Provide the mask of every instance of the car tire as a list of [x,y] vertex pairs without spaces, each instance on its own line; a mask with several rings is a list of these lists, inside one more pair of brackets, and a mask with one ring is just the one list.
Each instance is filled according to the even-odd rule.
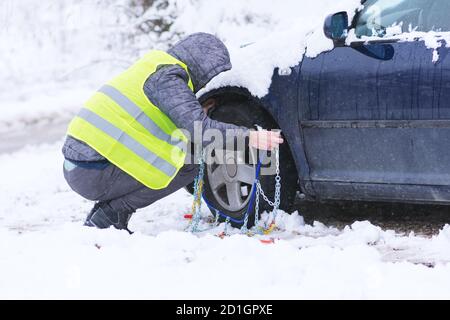
[[[230,123],[254,129],[256,124],[267,129],[278,129],[277,125],[267,112],[250,99],[231,100],[223,99],[217,99],[217,104],[209,114],[210,118],[223,122]],[[213,175],[207,164],[205,169],[204,186],[204,197],[214,216],[219,213],[216,212],[220,211],[219,221],[223,222],[226,218],[223,214],[229,217],[231,225],[235,227],[241,227],[248,207],[252,204],[252,209],[250,213],[247,226],[250,227],[254,225],[255,218],[254,213],[254,206],[249,199],[253,190],[247,183],[241,183],[241,191],[244,185],[247,189],[246,196],[241,194],[243,202],[240,207],[236,205],[232,206],[228,205],[230,201],[226,202],[223,198],[223,194],[228,192],[227,186],[225,186],[225,191],[215,192],[213,187],[218,185],[217,181],[211,180],[218,175]],[[281,194],[280,209],[290,212],[292,210],[297,188],[297,181],[298,177],[294,161],[290,152],[289,145],[285,142],[280,147],[280,158]],[[260,182],[262,187],[269,199],[273,200],[275,191],[275,175],[261,175]],[[271,207],[260,197],[260,214],[265,210],[270,211]],[[248,164],[250,155],[246,154],[246,161]],[[237,165],[238,170],[245,165]],[[256,170],[256,165],[253,165],[254,170],[253,175]]]

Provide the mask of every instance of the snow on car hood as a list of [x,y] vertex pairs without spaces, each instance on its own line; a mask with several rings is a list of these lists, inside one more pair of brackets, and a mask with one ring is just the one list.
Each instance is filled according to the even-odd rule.
[[324,36],[323,29],[324,18],[330,14],[342,11],[348,11],[349,19],[353,18],[356,11],[361,5],[359,0],[344,0],[340,1],[330,0],[315,1],[302,1],[286,6],[291,9],[284,12],[285,16],[281,18],[281,23],[270,26],[267,31],[271,33],[255,41],[250,45],[242,47],[238,45],[229,45],[229,49],[233,66],[232,70],[225,72],[212,80],[200,94],[223,86],[238,86],[247,88],[252,94],[258,97],[263,97],[268,93],[274,68],[278,67],[282,69],[295,66],[301,61],[303,56],[314,57],[322,52],[333,49],[333,42]]
[[[285,12],[284,23],[275,24],[271,23],[268,34],[257,39],[244,46],[234,45],[229,45],[231,59],[233,66],[232,70],[224,73],[213,79],[199,95],[217,88],[228,86],[246,87],[255,97],[263,97],[268,93],[274,68],[285,69],[296,65],[305,57],[315,57],[321,53],[333,49],[333,42],[324,36],[323,23],[327,15],[342,11],[347,11],[351,22],[357,10],[363,8],[359,0],[324,0],[316,2],[302,1],[287,4],[291,13]],[[401,26],[393,26],[387,29],[387,33],[384,38],[388,39],[392,38],[401,41],[424,41],[426,47],[433,50],[433,62],[437,62],[439,58],[438,48],[442,46],[443,42],[450,47],[450,32],[422,32],[412,31],[408,33],[402,33]],[[356,41],[380,40],[376,37],[367,37],[357,38],[353,29],[348,32],[347,44]],[[274,14],[278,14],[279,8]]]

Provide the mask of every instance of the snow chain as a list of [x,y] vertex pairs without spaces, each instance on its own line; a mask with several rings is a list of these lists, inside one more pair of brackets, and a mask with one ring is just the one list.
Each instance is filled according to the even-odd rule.
[[198,232],[198,228],[199,222],[201,218],[201,207],[202,203],[201,199],[203,190],[203,186],[204,168],[205,170],[204,161],[204,151],[202,151],[202,155],[199,158],[199,172],[197,176],[194,181],[194,190],[193,194],[194,198],[192,206],[191,213],[192,218],[188,227],[192,233]]
[[[254,226],[249,231],[248,226],[248,220],[252,203],[249,204],[244,218],[244,222],[241,228],[241,233],[249,235],[260,234],[268,234],[272,232],[275,227],[275,223],[280,203],[281,195],[281,180],[279,162],[279,150],[278,147],[275,151],[276,166],[275,185],[275,189],[274,202],[270,201],[264,192],[259,179],[260,173],[261,161],[258,159],[257,171],[253,188],[256,188],[254,200],[255,202],[255,221]],[[198,226],[201,219],[201,210],[205,164],[204,161],[205,155],[204,150],[199,158],[199,173],[194,182],[194,196],[191,215],[192,217],[188,228],[192,233],[210,230],[217,227],[219,223],[219,213],[216,209],[215,220],[213,226],[204,230],[199,230]],[[273,208],[263,228],[259,226],[259,215],[260,195],[263,199],[270,206]],[[230,221],[230,217],[226,217],[224,230],[221,234],[221,236],[227,235],[228,225]],[[272,223],[268,223],[269,219]]]
[[[268,234],[272,231],[275,226],[275,223],[281,199],[281,180],[279,164],[279,151],[278,147],[275,151],[276,164],[275,187],[275,193],[273,202],[268,199],[263,190],[259,180],[259,176],[256,177],[256,183],[257,191],[256,189],[255,208],[255,226],[257,227],[259,223],[259,196],[261,195],[264,200],[267,204],[273,208],[270,214],[268,219],[272,221],[269,225],[266,220],[264,228],[259,230],[264,234]],[[245,222],[245,230],[247,227],[247,219]]]

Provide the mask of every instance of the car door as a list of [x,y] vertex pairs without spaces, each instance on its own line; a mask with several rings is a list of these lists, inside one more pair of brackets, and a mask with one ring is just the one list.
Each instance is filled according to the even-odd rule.
[[358,39],[347,46],[338,47],[313,59],[305,58],[302,64],[299,82],[299,120],[306,155],[310,169],[310,178],[317,197],[332,199],[395,200],[429,202],[439,201],[446,202],[450,201],[450,78],[450,62],[446,43],[441,41],[438,49],[428,48],[424,41],[396,41],[392,37],[386,38],[385,33],[389,27],[401,27],[403,32],[436,30],[441,31],[450,31],[450,23],[446,17],[450,15],[450,0],[370,0],[365,2],[364,8],[355,18],[353,26],[357,36],[377,35],[369,43]]

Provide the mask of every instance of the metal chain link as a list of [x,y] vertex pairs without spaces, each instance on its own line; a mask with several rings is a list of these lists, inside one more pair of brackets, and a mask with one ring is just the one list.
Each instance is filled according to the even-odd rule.
[[[279,151],[278,147],[275,151],[276,164],[275,187],[274,202],[270,201],[262,188],[259,177],[256,178],[255,205],[255,214],[254,227],[258,228],[259,218],[260,194],[266,203],[273,208],[269,218],[272,216],[272,221],[275,222],[281,199],[281,181],[279,161]],[[199,173],[194,182],[194,194],[193,215],[190,228],[192,233],[199,232],[198,227],[201,217],[201,206],[202,202],[201,200],[205,165],[204,160],[204,150],[199,160]],[[248,224],[248,214],[246,214],[243,225],[241,228],[241,233],[249,233]],[[216,212],[213,229],[219,225],[219,213]],[[225,221],[225,225],[223,233],[226,235],[229,222],[231,217],[227,217]],[[266,221],[265,228],[267,231],[268,225]]]
[[[256,185],[257,186],[255,204],[255,226],[257,229],[259,222],[259,195],[261,195],[264,200],[273,208],[271,213],[268,217],[272,216],[272,221],[275,222],[281,200],[281,181],[279,161],[279,150],[278,147],[275,151],[276,164],[275,187],[274,202],[270,201],[264,192],[260,183],[259,179],[257,180]],[[265,224],[265,230],[269,227],[267,221]]]
[[246,213],[244,218],[244,222],[241,228],[241,233],[243,234],[247,234],[249,230],[248,229],[248,221],[249,215]]
[[[192,209],[193,215],[189,226],[188,227],[192,233],[200,232],[204,232],[215,228],[219,226],[219,218],[220,214],[216,211],[214,223],[212,227],[201,230],[198,228],[201,217],[202,194],[204,173],[205,167],[205,163],[204,159],[205,157],[205,153],[203,150],[201,157],[198,158],[199,164],[199,172],[194,182],[194,200]],[[226,236],[227,232],[227,227],[230,221],[230,217],[227,217],[225,222],[224,233]]]
[[258,190],[263,198],[271,207],[275,207],[278,208],[280,201],[281,178],[280,174],[279,163],[279,152],[277,148],[275,155],[276,157],[276,168],[275,185],[275,189],[274,202],[270,201],[264,192],[261,185],[259,179],[257,182],[257,186]]
[[257,184],[258,191],[264,200],[265,202],[269,204],[269,206],[274,207],[275,205],[275,203],[269,200],[267,196],[265,194],[261,186],[260,181],[258,181]]
[[280,174],[279,155],[279,150],[277,149],[275,154],[276,158],[276,167],[275,186],[275,197],[274,201],[275,205],[274,210],[274,222],[278,211],[281,200],[281,178]]
[[198,175],[194,181],[194,195],[193,212],[193,216],[191,222],[191,229],[190,227],[192,233],[198,232],[198,226],[201,218],[202,192],[204,172],[205,165],[204,160],[204,150],[203,150],[198,160],[199,162],[199,171]]
[[219,218],[220,214],[216,211],[218,210],[215,211],[215,216],[214,227],[217,227],[219,224]]
[[[256,192],[255,205],[255,218],[254,225],[257,227],[259,223],[259,202],[260,202],[259,198],[260,194],[260,188],[257,188]],[[259,182],[260,181],[256,182],[259,183]]]
[[227,231],[230,220],[230,217],[227,217],[225,221],[225,224],[223,233],[225,236],[228,235],[228,231]]

